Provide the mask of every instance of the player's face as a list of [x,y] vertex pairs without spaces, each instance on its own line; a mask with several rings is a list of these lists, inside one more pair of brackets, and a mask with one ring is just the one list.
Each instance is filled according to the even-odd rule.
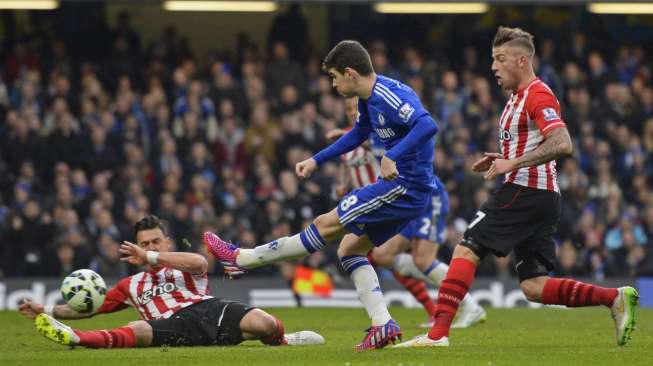
[[332,81],[332,85],[337,91],[341,95],[345,97],[351,97],[356,96],[355,91],[355,78],[350,69],[345,69],[344,73],[339,72],[334,68],[330,68],[328,73]]
[[147,251],[165,252],[169,251],[170,243],[170,239],[158,228],[153,228],[155,229],[143,230],[138,232],[136,236],[137,244],[143,249]]
[[519,77],[520,69],[524,61],[524,55],[520,48],[503,45],[498,47],[493,48],[492,53],[493,62],[492,65],[492,70],[499,86],[506,90],[515,90],[519,84]]

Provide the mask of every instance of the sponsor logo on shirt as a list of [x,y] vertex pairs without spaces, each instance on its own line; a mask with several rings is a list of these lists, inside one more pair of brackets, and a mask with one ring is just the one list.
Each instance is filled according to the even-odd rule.
[[543,112],[544,119],[547,123],[548,122],[559,119],[559,118],[555,109],[553,108],[546,108],[542,110],[544,111]]
[[504,129],[505,130],[500,130],[500,134],[499,137],[501,141],[511,141],[512,139],[511,133],[509,131]]
[[176,290],[175,284],[168,282],[158,285],[152,289],[144,291],[141,296],[137,299],[140,304],[143,305],[149,302],[154,297],[162,295],[166,293],[170,293]]
[[404,105],[399,108],[398,113],[399,117],[405,122],[409,122],[408,121],[414,112],[415,110],[410,104],[406,103]]
[[381,138],[386,139],[391,138],[395,136],[395,134],[393,130],[389,128],[384,128],[380,129],[375,129],[375,131]]

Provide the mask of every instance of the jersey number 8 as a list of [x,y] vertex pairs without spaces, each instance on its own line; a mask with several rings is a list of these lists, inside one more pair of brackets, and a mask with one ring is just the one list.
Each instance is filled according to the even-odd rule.
[[358,196],[353,195],[343,199],[343,200],[340,205],[340,207],[342,211],[346,211],[352,206],[356,204],[358,200],[357,197]]

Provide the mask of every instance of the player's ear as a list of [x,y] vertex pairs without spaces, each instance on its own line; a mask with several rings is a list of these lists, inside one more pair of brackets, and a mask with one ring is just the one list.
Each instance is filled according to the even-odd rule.
[[344,75],[345,77],[350,79],[354,79],[358,76],[358,72],[352,68],[346,67],[344,71]]

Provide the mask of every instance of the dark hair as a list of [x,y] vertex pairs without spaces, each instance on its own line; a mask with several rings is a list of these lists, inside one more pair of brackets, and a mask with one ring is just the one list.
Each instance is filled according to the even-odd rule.
[[350,68],[355,70],[363,76],[368,76],[374,72],[369,53],[358,41],[352,40],[343,40],[336,45],[327,55],[324,59],[322,67],[325,72],[332,68],[336,70],[340,73],[344,73],[345,68]]
[[534,41],[533,43],[534,36],[531,34],[519,28],[512,28],[500,26],[498,29],[493,42],[493,47],[498,47],[505,44],[509,43],[515,46],[519,46],[527,50],[530,55],[534,55],[535,51]]
[[156,216],[151,214],[144,217],[140,220],[134,225],[134,234],[137,235],[141,231],[159,228],[165,236],[166,232],[164,223]]

